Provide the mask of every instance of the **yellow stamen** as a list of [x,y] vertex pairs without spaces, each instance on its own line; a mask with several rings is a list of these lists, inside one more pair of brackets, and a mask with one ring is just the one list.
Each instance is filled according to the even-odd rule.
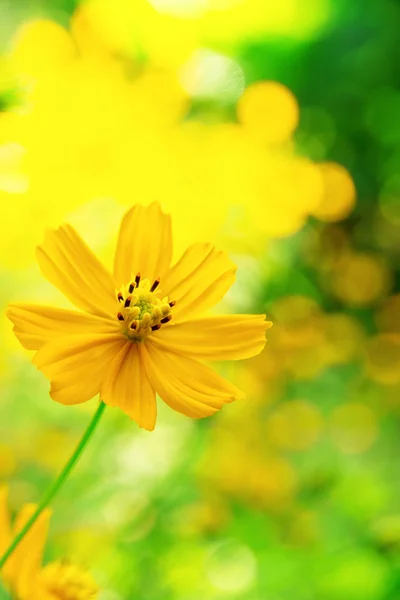
[[153,314],[153,319],[156,320],[160,319],[161,315],[162,317],[162,312],[160,306],[156,305],[153,309],[152,316]]
[[147,328],[150,324],[152,319],[150,314],[146,312],[143,316],[142,321],[142,326],[143,328]]
[[136,319],[140,314],[140,308],[137,306],[132,306],[132,304],[131,302],[130,313],[131,317]]
[[140,342],[154,331],[156,331],[166,324],[172,319],[171,308],[175,305],[175,301],[169,302],[168,296],[162,296],[160,288],[160,278],[156,279],[151,285],[148,279],[141,279],[139,272],[135,278],[135,282],[130,282],[117,291],[119,310],[117,317],[120,322],[121,330],[131,341]]
[[170,308],[169,304],[164,304],[161,306],[161,310],[164,317],[170,313]]

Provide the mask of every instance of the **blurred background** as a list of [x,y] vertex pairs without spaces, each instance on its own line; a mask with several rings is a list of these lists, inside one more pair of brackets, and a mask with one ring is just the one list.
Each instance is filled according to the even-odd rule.
[[[90,570],[101,589],[100,600],[398,600],[400,596],[400,296],[398,292],[400,236],[400,4],[394,0],[159,0],[0,0],[0,311],[12,300],[67,306],[59,293],[43,280],[35,263],[35,249],[46,229],[67,221],[73,224],[106,263],[110,264],[119,221],[129,205],[159,200],[173,218],[177,257],[188,243],[207,239],[229,252],[238,265],[238,280],[220,310],[265,313],[274,321],[265,352],[257,358],[220,367],[248,396],[205,421],[191,421],[162,406],[155,432],[143,432],[123,414],[110,408],[77,470],[56,501],[45,562],[64,557]],[[48,383],[31,364],[3,316],[0,326],[0,482],[8,483],[13,513],[26,501],[35,501],[57,474],[96,408],[96,401],[74,408],[55,405],[48,396]]]

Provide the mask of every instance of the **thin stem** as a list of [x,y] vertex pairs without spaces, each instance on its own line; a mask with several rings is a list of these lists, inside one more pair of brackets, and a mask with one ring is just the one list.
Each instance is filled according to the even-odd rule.
[[42,499],[34,513],[14,539],[4,554],[0,559],[0,570],[4,567],[5,563],[34,524],[43,511],[50,503],[68,478],[79,459],[83,451],[93,434],[106,406],[102,401],[92,419],[84,433],[75,450],[59,475]]

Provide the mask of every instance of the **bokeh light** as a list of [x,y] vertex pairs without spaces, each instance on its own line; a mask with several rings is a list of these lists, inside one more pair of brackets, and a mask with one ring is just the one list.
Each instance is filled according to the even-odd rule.
[[321,220],[329,222],[334,221],[340,221],[347,217],[352,211],[355,205],[355,201],[356,193],[353,181],[349,173],[340,165],[333,163],[322,163],[320,167],[324,183],[324,193],[318,206],[314,209],[313,214]]
[[289,139],[297,127],[299,118],[299,111],[296,99],[288,89],[280,84],[275,82],[263,82],[254,84],[246,89],[239,102],[237,109],[239,121],[255,135],[259,135],[262,139],[268,143],[281,143]]

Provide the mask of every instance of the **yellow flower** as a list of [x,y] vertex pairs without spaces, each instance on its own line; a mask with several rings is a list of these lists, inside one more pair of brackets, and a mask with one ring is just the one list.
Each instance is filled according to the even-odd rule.
[[176,264],[171,267],[172,249],[170,217],[162,212],[158,202],[147,207],[135,206],[128,211],[122,220],[116,249],[113,274],[107,271],[71,226],[65,225],[48,233],[43,244],[38,248],[37,257],[43,275],[63,293],[81,312],[23,304],[9,306],[7,314],[14,324],[15,334],[26,349],[37,350],[33,363],[51,380],[51,397],[60,404],[71,405],[86,402],[98,394],[107,405],[119,407],[142,427],[152,431],[156,421],[156,393],[173,409],[192,418],[200,418],[213,414],[225,404],[243,396],[238,389],[200,361],[244,359],[258,354],[265,346],[265,330],[272,324],[265,321],[264,315],[239,315],[197,316],[220,301],[234,281],[236,268],[225,253],[217,250],[211,244],[199,243],[191,245]]
[[[97,596],[97,587],[89,574],[76,566],[65,562],[55,562],[42,567],[43,552],[51,513],[47,508],[37,520],[35,524],[23,539],[6,563],[1,575],[5,585],[12,595],[19,600],[95,600]],[[0,487],[0,555],[5,551],[15,534],[19,532],[35,511],[36,506],[30,504],[23,507],[12,526],[7,504],[8,491],[6,487]]]

